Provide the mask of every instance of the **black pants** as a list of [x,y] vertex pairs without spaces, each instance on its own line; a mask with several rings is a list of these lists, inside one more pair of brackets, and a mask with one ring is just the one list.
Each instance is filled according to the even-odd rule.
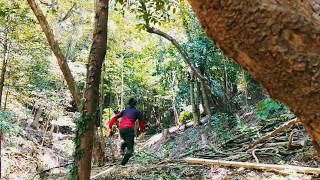
[[132,156],[134,151],[134,136],[135,136],[134,132],[134,128],[126,127],[122,128],[120,128],[120,136],[124,141],[121,145],[121,151],[125,151],[125,148],[127,148],[125,154],[121,163],[121,165],[125,165]]

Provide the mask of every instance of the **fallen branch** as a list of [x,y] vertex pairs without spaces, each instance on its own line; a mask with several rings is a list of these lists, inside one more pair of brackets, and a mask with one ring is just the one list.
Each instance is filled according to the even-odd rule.
[[315,174],[320,174],[320,168],[314,168],[297,166],[287,165],[266,164],[255,163],[243,162],[230,161],[214,160],[207,159],[191,158],[190,158],[185,158],[186,162],[190,164],[200,164],[213,165],[220,166],[233,167],[242,168],[257,169],[269,171],[277,171],[275,172],[287,170],[288,171],[293,171],[302,173]]
[[[175,163],[171,164],[165,164],[161,165],[149,166],[148,167],[139,165],[127,166],[116,166],[108,167],[106,170],[102,171],[99,173],[90,177],[90,179],[113,179],[115,175],[118,178],[124,176],[132,176],[132,174],[139,174],[152,171],[152,170],[156,170],[159,171],[159,169],[166,168],[178,168],[176,169],[183,167],[189,167],[191,166],[187,164],[178,164]],[[202,167],[204,165],[194,165],[190,167]]]
[[277,128],[273,131],[269,133],[268,133],[264,136],[259,139],[249,146],[248,149],[251,149],[257,147],[255,146],[266,141],[271,137],[272,137],[280,133],[284,132],[288,129],[290,128],[295,124],[299,122],[300,121],[296,118],[293,119],[289,121]]

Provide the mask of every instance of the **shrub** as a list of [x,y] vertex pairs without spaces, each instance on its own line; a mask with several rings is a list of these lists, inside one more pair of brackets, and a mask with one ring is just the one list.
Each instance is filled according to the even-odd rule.
[[257,108],[256,115],[258,119],[264,120],[276,117],[278,117],[282,114],[291,114],[290,110],[284,105],[281,103],[270,98],[268,98],[263,100],[258,103]]
[[0,111],[0,129],[2,133],[7,134],[11,134],[17,132],[17,126],[14,124],[13,119],[13,112],[9,111]]
[[212,127],[213,129],[217,134],[219,136],[223,139],[228,139],[230,136],[233,128],[237,127],[239,123],[238,119],[234,116],[235,115],[225,113],[221,113],[210,117],[210,121],[212,122]]
[[184,111],[180,112],[179,118],[179,122],[183,124],[187,122],[186,121],[192,118],[192,113],[187,111]]

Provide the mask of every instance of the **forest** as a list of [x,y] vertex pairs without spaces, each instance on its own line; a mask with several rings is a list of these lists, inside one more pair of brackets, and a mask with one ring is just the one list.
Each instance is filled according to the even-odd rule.
[[301,180],[320,179],[320,1],[316,0],[223,0],[23,0],[0,0],[0,179],[68,179],[72,180],[107,179],[173,179],[206,179],[223,180],[270,179]]

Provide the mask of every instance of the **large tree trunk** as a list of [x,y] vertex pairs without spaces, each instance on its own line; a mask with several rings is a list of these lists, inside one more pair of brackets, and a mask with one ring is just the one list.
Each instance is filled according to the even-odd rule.
[[52,51],[55,55],[58,62],[58,64],[63,74],[68,86],[69,91],[71,92],[72,96],[75,101],[78,108],[80,107],[80,99],[78,89],[73,76],[67,63],[67,61],[60,48],[58,43],[55,39],[54,35],[42,11],[38,5],[36,4],[34,0],[27,0],[29,5],[34,13],[37,19],[38,20],[43,32],[44,32]]
[[320,153],[320,62],[320,31],[319,2],[314,0],[283,0],[279,1],[271,0],[189,0],[201,23],[204,27],[208,35],[215,40],[220,47],[229,57],[234,59],[251,73],[253,76],[272,97],[286,103],[301,120],[305,128],[313,140],[316,148]]
[[[82,112],[83,124],[81,122],[77,125],[84,125],[84,127],[78,127],[79,131],[77,133],[78,138],[80,138],[80,146],[75,151],[81,154],[80,159],[77,159],[78,171],[78,175],[81,180],[85,180],[90,178],[91,164],[94,132],[95,130],[95,124],[97,116],[97,106],[99,102],[99,86],[101,78],[101,72],[102,64],[106,54],[107,28],[108,0],[95,0],[95,22],[93,38],[93,43],[90,51],[88,67],[87,75],[86,80],[86,88],[84,94],[84,108]],[[86,128],[82,133],[79,128]]]

